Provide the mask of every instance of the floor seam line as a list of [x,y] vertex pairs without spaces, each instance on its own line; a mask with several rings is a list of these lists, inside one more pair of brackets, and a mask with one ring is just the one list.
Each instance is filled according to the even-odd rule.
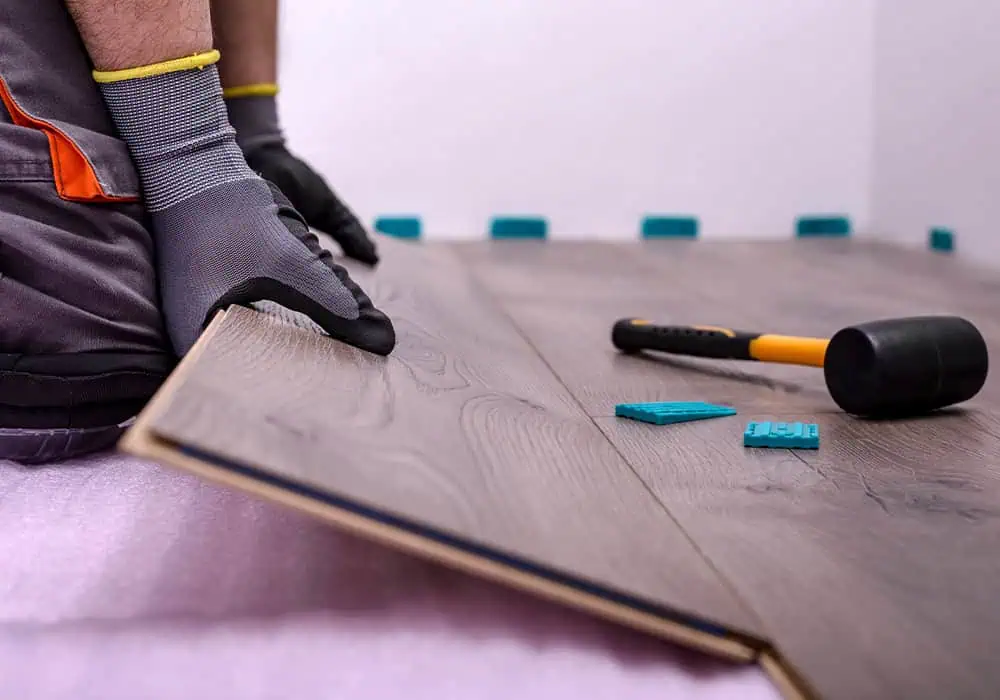
[[[728,578],[717,567],[712,559],[708,556],[665,504],[650,487],[631,463],[597,423],[588,413],[578,398],[563,380],[543,354],[530,339],[508,311],[502,299],[494,292],[472,275],[467,273],[471,283],[487,297],[501,315],[506,318],[520,338],[525,342],[569,396],[575,406],[621,459],[645,490],[663,510],[706,564],[719,578],[722,583],[734,598],[752,617],[759,624],[761,629],[765,629],[763,621],[755,610],[744,598]],[[773,644],[770,639],[753,637],[760,645],[753,648],[758,654],[772,648]],[[459,258],[457,253],[451,253]]]

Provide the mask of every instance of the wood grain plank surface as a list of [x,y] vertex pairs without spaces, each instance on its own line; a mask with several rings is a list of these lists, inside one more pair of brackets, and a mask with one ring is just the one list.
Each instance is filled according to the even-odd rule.
[[[700,248],[665,244],[623,249],[655,279],[671,279],[676,298],[631,298],[619,291],[582,303],[550,298],[541,284],[509,296],[500,277],[485,278],[507,313],[708,558],[758,614],[778,651],[822,698],[993,698],[1000,692],[1000,667],[993,658],[1000,645],[1000,610],[994,594],[1000,581],[1000,416],[995,376],[980,395],[960,408],[923,418],[892,422],[864,422],[841,414],[825,393],[821,372],[810,368],[618,355],[610,346],[610,325],[618,316],[641,315],[676,323],[713,323],[763,331],[825,335],[842,326],[867,319],[932,312],[960,313],[976,322],[996,355],[1000,314],[979,296],[996,288],[996,275],[924,253],[853,241],[810,241],[805,244],[709,243]],[[613,417],[609,412],[616,401],[701,400],[733,404],[740,413],[735,417],[661,427]],[[815,451],[744,449],[741,437],[746,421],[769,419],[815,421],[821,428],[821,448]],[[477,266],[489,266],[488,256],[465,257]],[[551,264],[558,265],[558,246],[552,246]]]
[[[588,298],[565,298],[551,293],[550,274],[538,273],[530,249],[519,242],[457,244],[461,255],[505,308],[516,303],[525,323],[545,325],[547,315],[570,316],[573,337],[580,340],[573,353],[596,347],[605,358],[615,356],[610,345],[610,327],[616,318],[641,315],[661,323],[718,325],[759,332],[827,337],[844,327],[869,320],[927,314],[958,314],[975,323],[992,347],[1000,347],[1000,316],[993,301],[1000,292],[1000,274],[941,255],[868,241],[809,239],[798,241],[751,242],[656,240],[619,246],[603,246],[615,252],[604,252],[598,243],[576,244],[564,263],[559,260],[562,244],[549,245],[546,264],[560,271],[561,280],[583,269],[579,283],[565,282],[564,287],[582,286],[585,279],[592,291]],[[698,373],[761,382],[785,392],[825,391],[821,370],[785,365],[735,362],[721,363],[660,356],[648,359],[673,372],[670,379],[690,383]],[[972,404],[1000,406],[1000,375],[993,373]],[[620,261],[624,272],[611,274],[614,280],[629,276],[635,283],[604,286],[590,272],[601,262],[614,270]],[[587,361],[559,365],[565,372],[582,365],[600,373],[608,364],[593,356]],[[545,334],[532,342],[548,342],[547,352],[566,352],[558,336]],[[632,363],[616,360],[615,373]],[[587,264],[580,259],[590,253],[596,260]],[[502,254],[502,262],[492,265],[491,257]]]
[[[610,299],[582,304],[542,300],[503,301],[504,308],[591,416],[613,416],[615,404],[651,401],[703,401],[746,408],[753,406],[770,410],[785,410],[796,405],[813,410],[838,410],[827,392],[821,369],[765,366],[750,362],[723,362],[658,354],[624,355],[611,344],[611,327],[615,319],[636,316],[683,324],[714,316],[715,303],[694,300]],[[747,315],[733,314],[738,319]]]
[[251,468],[255,476],[330,494],[369,510],[531,565],[538,565],[657,610],[657,614],[686,613],[759,641],[759,623],[739,602],[565,388],[489,297],[482,294],[450,251],[426,246],[384,246],[385,260],[374,275],[357,277],[395,321],[399,342],[390,358],[373,357],[265,314],[243,309],[230,309],[163,407],[151,419],[151,430],[159,436]]
[[[570,241],[553,244],[547,241],[498,240],[454,243],[450,245],[467,268],[474,270],[476,280],[493,292],[506,299],[536,299],[544,289],[544,298],[564,300],[581,303],[610,298],[669,298],[674,295],[676,287],[669,281],[650,274],[648,269],[634,253],[640,243],[626,243],[615,245],[593,241]],[[676,255],[686,250],[682,241]]]
[[[889,424],[866,423],[835,414],[744,414],[735,418],[690,425],[688,430],[660,430],[612,418],[597,421],[714,564],[761,617],[777,647],[824,698],[994,698],[1000,679],[993,652],[1000,644],[1000,610],[995,603],[1000,564],[993,554],[1000,545],[1000,473],[995,466],[1000,426],[991,412],[971,412]],[[818,422],[822,438],[819,452],[743,449],[739,436],[746,419],[770,419]]]

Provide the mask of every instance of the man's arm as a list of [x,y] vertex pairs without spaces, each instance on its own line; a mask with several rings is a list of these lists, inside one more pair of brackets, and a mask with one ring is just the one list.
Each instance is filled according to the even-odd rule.
[[211,0],[212,21],[216,48],[220,50],[222,57],[219,64],[220,77],[224,89],[274,86],[277,82],[278,6],[278,0]]
[[209,0],[131,0],[110,2],[106,0],[66,0],[66,4],[96,69],[100,71],[115,71],[152,64],[209,51],[213,45]]
[[250,165],[265,178],[277,185],[311,226],[330,235],[348,256],[373,266],[378,260],[375,244],[355,214],[334,192],[326,181],[309,164],[288,150],[278,113],[277,94],[278,0],[211,0],[212,21],[215,33],[215,44],[222,56],[219,66],[230,121],[237,132],[237,139]]

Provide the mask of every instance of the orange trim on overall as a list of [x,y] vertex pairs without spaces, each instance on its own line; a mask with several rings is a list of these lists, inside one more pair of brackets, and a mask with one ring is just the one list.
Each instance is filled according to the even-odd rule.
[[56,189],[60,197],[69,201],[106,203],[138,201],[138,196],[117,196],[106,194],[91,164],[84,153],[70,137],[48,122],[32,116],[23,110],[13,97],[5,80],[0,76],[0,96],[14,123],[19,126],[37,129],[45,133],[48,139]]

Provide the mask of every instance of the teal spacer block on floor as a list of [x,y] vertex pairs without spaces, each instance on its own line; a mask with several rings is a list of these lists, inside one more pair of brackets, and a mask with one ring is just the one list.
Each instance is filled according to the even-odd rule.
[[641,238],[697,238],[699,230],[699,222],[697,218],[691,217],[647,216],[641,222]]
[[941,252],[953,252],[955,246],[954,239],[954,235],[952,231],[944,228],[932,228],[929,233],[929,247],[933,250]]
[[817,424],[810,424],[799,422],[790,423],[778,422],[750,422],[744,432],[744,447],[808,449],[819,449],[819,429]]
[[548,232],[547,219],[540,217],[494,217],[490,223],[490,237],[494,239],[546,239]]
[[420,219],[416,217],[379,217],[375,222],[374,226],[375,230],[387,235],[399,238],[410,239],[417,239],[421,238],[422,232],[422,224]]
[[615,415],[621,417],[659,425],[735,415],[736,411],[734,408],[699,402],[650,402],[646,403],[618,404],[615,408]]
[[796,236],[801,237],[824,236],[850,236],[852,229],[850,218],[843,216],[807,216],[797,219],[796,226]]

